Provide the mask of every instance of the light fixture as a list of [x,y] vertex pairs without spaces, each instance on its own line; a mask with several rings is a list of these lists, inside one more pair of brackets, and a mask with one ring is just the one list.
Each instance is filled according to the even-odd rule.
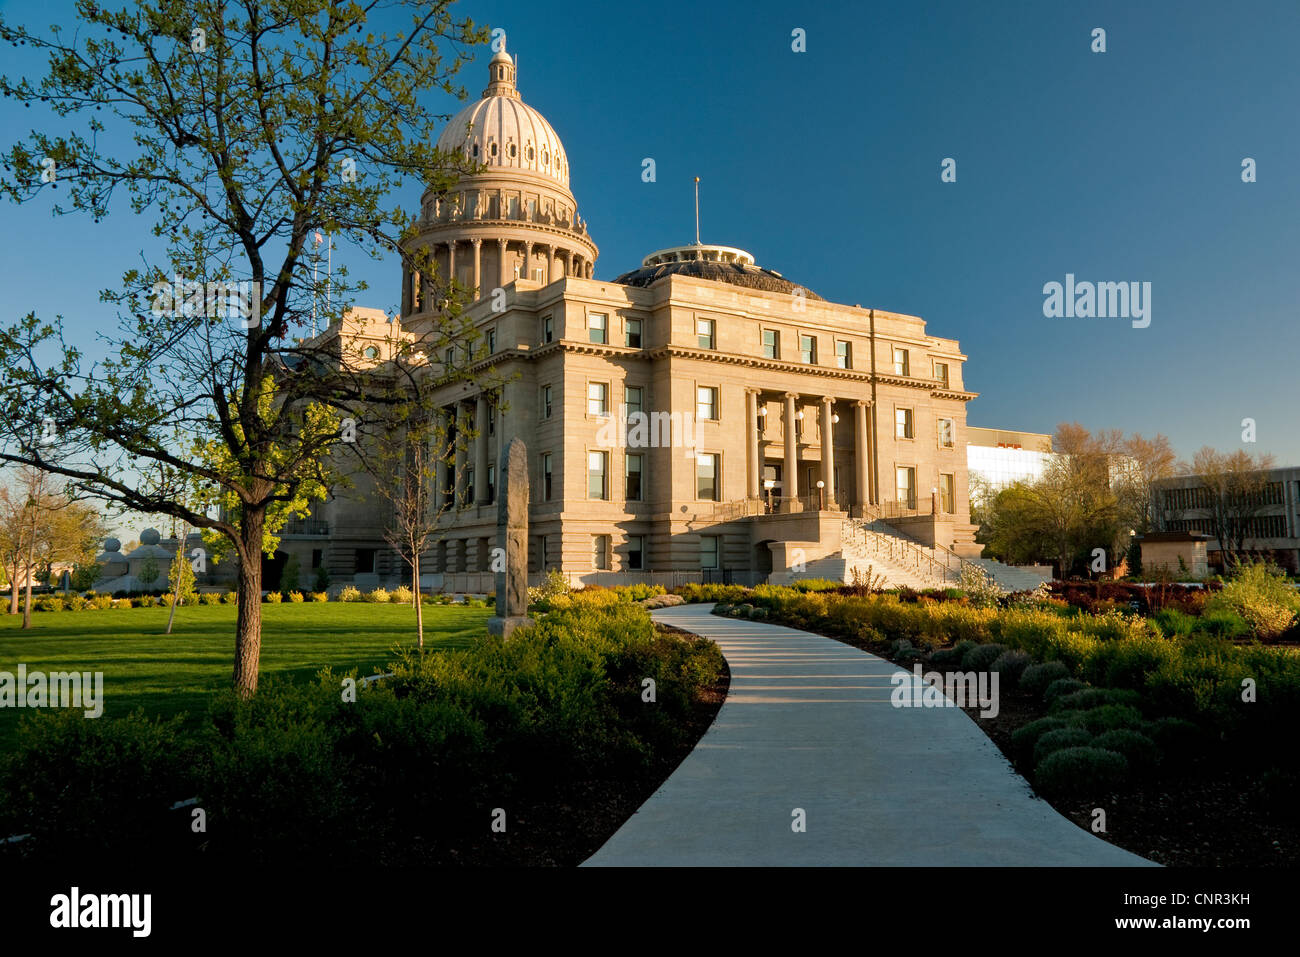
[[840,420],[840,416],[836,413],[831,416],[832,424],[837,424]]
[[795,418],[802,420],[804,417],[804,412],[800,409],[796,414]]
[[823,480],[818,480],[816,484],[818,489],[822,489],[826,486]]
[[769,490],[773,489],[776,484],[775,480],[770,479],[766,479],[764,482],[764,487]]
[[759,407],[756,414],[761,417],[766,417],[768,410],[765,405]]

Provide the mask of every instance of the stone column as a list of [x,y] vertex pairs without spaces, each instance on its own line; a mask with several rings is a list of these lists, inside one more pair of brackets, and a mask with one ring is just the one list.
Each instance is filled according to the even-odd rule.
[[476,432],[474,464],[475,476],[475,502],[480,505],[490,504],[488,493],[487,475],[489,458],[488,445],[488,430],[489,408],[487,394],[481,392],[476,400],[476,415],[475,428]]
[[455,260],[456,240],[452,240],[447,243],[448,255],[448,283],[455,281]]
[[516,628],[529,626],[533,623],[527,616],[528,543],[529,503],[528,454],[525,442],[514,437],[500,459],[498,467],[499,477],[497,536],[498,557],[505,560],[496,574],[496,617],[489,619],[488,632],[508,638]]
[[824,396],[821,400],[822,470],[827,506],[835,509],[835,475],[833,405],[834,401],[832,397]]
[[546,262],[543,277],[544,284],[548,285],[552,280],[552,267],[554,256],[554,247],[549,244],[541,244],[541,248],[546,258]]
[[797,393],[784,393],[784,445],[783,494],[787,501],[782,505],[782,511],[794,511],[794,500],[798,494],[797,453],[796,412]]
[[403,283],[402,286],[401,313],[403,317],[411,314],[411,272],[408,267],[404,266],[402,272]]
[[566,277],[573,275],[573,255],[571,251],[567,250],[561,250],[560,254],[563,261],[564,273]]
[[423,303],[423,291],[421,275],[420,271],[416,270],[411,273],[412,281],[410,294],[412,302],[412,312],[415,313],[422,311]]
[[860,507],[865,507],[869,501],[869,468],[870,456],[868,438],[868,414],[870,403],[864,400],[858,400],[855,404],[855,490],[856,504]]
[[507,240],[503,239],[498,239],[498,286],[504,288],[507,284],[506,260],[507,244]]
[[530,240],[524,243],[523,261],[521,269],[521,278],[527,280],[531,280],[531,263],[533,244]]
[[456,420],[458,424],[454,471],[453,476],[455,491],[453,498],[456,508],[460,508],[465,502],[464,496],[465,486],[465,473],[468,463],[468,450],[465,445],[464,436],[466,431],[462,428],[465,417],[463,408],[458,402],[455,408]]
[[761,495],[762,463],[758,436],[757,403],[758,393],[754,390],[746,390],[747,466],[747,496],[752,499],[758,499]]
[[436,470],[438,478],[437,491],[437,507],[440,511],[444,506],[447,490],[453,487],[454,479],[451,461],[453,457],[451,450],[451,441],[454,435],[455,422],[450,410],[444,408],[439,413],[440,429],[442,437],[438,451],[438,465]]
[[474,298],[476,302],[480,298],[479,291],[481,287],[481,252],[482,240],[478,238],[472,239],[473,253],[473,276]]

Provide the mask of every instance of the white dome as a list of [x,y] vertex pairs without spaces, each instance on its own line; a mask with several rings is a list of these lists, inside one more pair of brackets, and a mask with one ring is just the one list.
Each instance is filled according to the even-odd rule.
[[437,148],[447,151],[461,151],[471,162],[484,164],[490,170],[516,170],[537,173],[568,187],[569,175],[567,156],[557,134],[541,113],[521,101],[514,84],[515,66],[510,56],[502,50],[489,62],[490,82],[479,101],[464,108],[452,118],[438,139]]

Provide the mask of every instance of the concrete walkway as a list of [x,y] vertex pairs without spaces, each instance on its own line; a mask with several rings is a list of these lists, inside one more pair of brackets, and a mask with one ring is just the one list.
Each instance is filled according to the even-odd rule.
[[[711,605],[686,605],[653,612],[656,620],[711,638],[719,644],[731,669],[730,692],[713,724],[678,770],[585,865],[786,865],[1027,866],[1050,865],[1130,866],[1151,864],[1082,830],[1037,797],[973,720],[958,708],[904,708],[891,706],[891,675],[903,670],[878,657],[833,640],[786,627],[712,616]],[[806,812],[806,832],[792,830],[796,807]]]

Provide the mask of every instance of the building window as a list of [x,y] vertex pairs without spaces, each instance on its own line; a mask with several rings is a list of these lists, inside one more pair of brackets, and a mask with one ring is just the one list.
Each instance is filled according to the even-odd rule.
[[607,383],[589,383],[588,390],[588,415],[605,415],[609,412],[607,399],[608,389]]
[[543,500],[549,502],[552,498],[553,486],[552,457],[552,453],[544,453],[541,458],[542,472],[542,478]]
[[592,535],[593,543],[593,568],[597,570],[610,570],[610,542],[611,536],[606,534]]
[[535,267],[533,270],[533,275],[534,281],[540,284],[544,282],[544,269],[541,267]]
[[374,346],[369,346],[365,348],[364,353],[365,358],[373,360],[378,358],[379,350]]
[[489,464],[487,467],[487,498],[489,502],[495,502],[495,465]]
[[643,387],[625,386],[625,399],[624,401],[626,414],[629,420],[633,414],[641,413],[643,410]]
[[322,566],[323,560],[323,549],[313,549],[311,557],[311,569],[318,569]]
[[942,473],[939,477],[939,488],[941,509],[943,513],[952,514],[955,510],[955,475]]
[[627,319],[625,322],[625,343],[627,347],[636,348],[641,348],[642,344],[642,320],[638,319]]
[[917,505],[916,496],[916,469],[912,467],[896,467],[897,501],[906,508],[914,509]]
[[354,555],[354,573],[367,574],[375,573],[375,563],[376,549],[372,548],[356,548]]
[[606,314],[594,313],[588,314],[588,321],[589,339],[591,343],[604,344],[607,342],[607,334],[608,318]]
[[816,337],[809,335],[799,335],[801,361],[805,364],[816,364],[817,360],[816,351]]
[[907,349],[895,347],[893,351],[894,353],[894,369],[896,375],[905,376],[910,376],[909,354]]
[[553,342],[554,337],[554,321],[552,315],[546,315],[542,321],[542,343],[544,344]]
[[949,386],[949,368],[947,362],[934,361],[934,375],[935,379],[942,383],[943,387],[946,388]]
[[852,345],[850,341],[844,340],[836,340],[835,346],[836,352],[836,363],[838,368],[845,369],[852,369]]
[[645,555],[644,536],[628,536],[627,551],[627,569],[632,570],[643,570],[645,566]]
[[642,454],[628,454],[625,460],[626,465],[625,498],[629,501],[640,501],[642,497]]
[[719,465],[720,455],[716,453],[701,453],[696,456],[697,470],[697,500],[719,501]]
[[541,395],[540,410],[542,418],[550,418],[552,415],[552,385],[543,385],[541,391]]
[[588,452],[588,498],[606,500],[608,496],[607,477],[607,452]]
[[719,540],[717,536],[700,536],[700,569],[717,569],[719,565]]
[[914,437],[913,430],[913,411],[910,409],[901,409],[896,409],[896,438],[907,439],[911,439]]
[[764,329],[762,332],[762,337],[763,357],[770,359],[780,359],[780,335],[779,331],[772,329]]
[[487,333],[487,350],[488,354],[494,354],[496,351],[496,330],[489,330]]
[[444,357],[444,365],[446,371],[450,371],[454,363],[454,347],[449,347],[445,350]]
[[495,435],[496,429],[496,421],[497,411],[495,405],[489,404],[488,411],[488,435]]
[[714,387],[697,387],[697,420],[715,420],[719,419],[718,410],[718,389]]
[[938,421],[938,443],[940,448],[953,448],[955,443],[954,436],[954,423],[952,419],[948,418],[940,418]]
[[715,322],[711,319],[697,319],[696,326],[698,347],[702,349],[707,349],[711,350],[715,348]]
[[469,504],[475,502],[474,483],[474,467],[467,467],[465,471],[464,492],[463,490],[462,504]]

